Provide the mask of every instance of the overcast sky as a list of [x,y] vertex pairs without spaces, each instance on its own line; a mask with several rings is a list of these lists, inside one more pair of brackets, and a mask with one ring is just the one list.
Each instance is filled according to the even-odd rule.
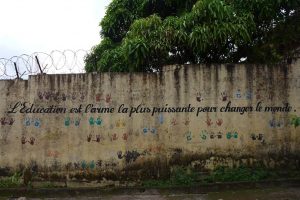
[[100,30],[99,23],[102,17],[104,16],[106,7],[112,0],[0,0],[0,57],[8,58],[23,54],[30,54],[37,51],[41,51],[47,53],[53,50],[63,50],[70,49],[74,50],[83,49],[88,50],[93,46],[100,42]]

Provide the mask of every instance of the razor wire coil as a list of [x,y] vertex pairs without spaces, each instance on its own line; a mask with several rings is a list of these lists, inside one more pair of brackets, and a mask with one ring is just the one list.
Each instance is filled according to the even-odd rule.
[[73,50],[63,50],[65,51],[54,50],[49,53],[41,52],[35,52],[29,55],[27,54],[23,54],[19,56],[14,56],[10,58],[0,58],[0,79],[12,79],[19,78],[26,79],[30,75],[34,75],[42,73],[51,74],[56,74],[81,73],[85,73],[84,66],[84,59],[89,52],[90,51],[80,49],[75,51]]

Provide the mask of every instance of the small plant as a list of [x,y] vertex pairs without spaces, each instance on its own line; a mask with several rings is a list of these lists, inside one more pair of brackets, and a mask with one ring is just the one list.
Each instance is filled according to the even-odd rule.
[[180,167],[176,167],[172,169],[170,180],[173,185],[184,185],[186,186],[191,185],[196,182],[197,175],[194,171],[189,169],[189,168],[178,166]]
[[291,125],[293,125],[296,129],[299,125],[300,127],[300,117],[299,117],[295,115],[291,117]]
[[22,184],[21,179],[21,173],[17,172],[19,173],[15,172],[17,173],[14,173],[11,177],[7,177],[2,179],[0,179],[0,188],[9,188],[18,187]]

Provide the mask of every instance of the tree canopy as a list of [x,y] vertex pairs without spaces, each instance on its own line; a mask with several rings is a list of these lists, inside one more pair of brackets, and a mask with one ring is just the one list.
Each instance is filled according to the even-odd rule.
[[85,57],[86,71],[120,71],[159,71],[163,65],[193,63],[235,63],[239,62],[258,63],[277,63],[289,57],[300,44],[300,0],[294,0],[112,0],[107,9],[106,14],[100,23],[101,29],[101,42],[92,48],[92,52]]

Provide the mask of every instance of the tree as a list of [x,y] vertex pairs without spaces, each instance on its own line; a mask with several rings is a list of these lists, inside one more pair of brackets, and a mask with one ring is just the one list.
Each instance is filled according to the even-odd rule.
[[85,59],[87,71],[155,71],[160,70],[163,65],[193,63],[234,63],[238,62],[259,63],[277,63],[289,57],[293,51],[300,46],[300,17],[299,12],[300,0],[113,0],[109,6],[103,19],[100,23],[102,41],[92,49]]

